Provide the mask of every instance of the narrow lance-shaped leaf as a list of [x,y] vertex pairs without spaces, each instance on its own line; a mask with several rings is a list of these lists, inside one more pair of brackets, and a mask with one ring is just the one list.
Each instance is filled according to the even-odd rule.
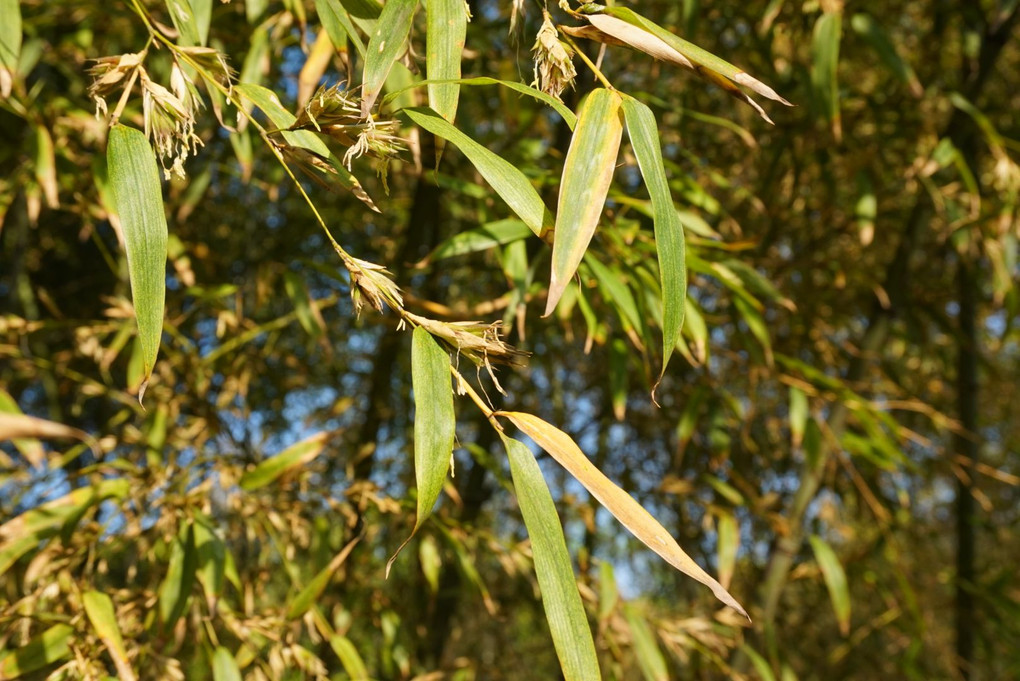
[[403,50],[410,31],[413,15],[419,0],[388,0],[384,6],[376,24],[376,33],[371,37],[367,50],[363,75],[361,112],[363,117],[367,117],[373,106],[393,65]]
[[851,603],[846,575],[837,555],[828,543],[816,535],[812,535],[809,539],[810,543],[826,584],[841,633],[845,636],[849,634],[851,613]]
[[837,77],[841,31],[842,14],[838,12],[823,13],[816,22],[813,34],[812,51],[811,84],[819,114],[830,123],[833,134],[837,141],[841,140],[842,131],[840,116],[839,88]]
[[109,596],[95,590],[85,592],[82,596],[83,605],[87,615],[97,635],[106,647],[112,658],[120,679],[124,681],[133,681],[137,678],[129,662],[120,629],[118,625],[113,603]]
[[692,560],[680,547],[670,533],[627,493],[610,480],[596,468],[567,434],[535,416],[519,412],[496,412],[497,416],[506,417],[547,452],[576,479],[637,538],[677,569],[710,588],[718,599],[747,618],[747,612],[719,583]]
[[107,156],[109,179],[115,208],[121,222],[127,258],[134,310],[138,326],[144,372],[139,394],[141,400],[151,375],[159,348],[164,314],[168,231],[163,205],[158,165],[153,151],[144,132],[121,125],[111,128]]
[[320,432],[293,445],[276,455],[262,461],[253,469],[244,473],[239,482],[239,486],[246,491],[252,491],[268,485],[284,474],[300,466],[307,464],[320,454],[329,436],[329,432]]
[[528,179],[518,168],[472,139],[429,108],[419,107],[402,110],[412,122],[457,146],[495,191],[520,218],[538,235],[542,234],[547,210],[538,193]]
[[314,0],[317,15],[336,49],[343,50],[348,39],[353,43],[360,56],[364,57],[366,53],[366,48],[347,11],[338,0]]
[[665,659],[656,641],[655,636],[645,620],[632,605],[628,604],[624,609],[625,615],[630,630],[634,653],[646,681],[669,681],[669,675]]
[[0,654],[0,679],[14,679],[39,669],[70,655],[69,641],[75,633],[74,628],[66,624],[56,624],[30,640],[22,647],[3,650]]
[[22,42],[22,20],[20,8],[20,0],[0,0],[0,96],[9,97],[12,90],[14,78],[17,74]]
[[[429,80],[459,79],[461,75],[461,57],[465,43],[467,20],[467,9],[463,0],[426,0],[427,21],[426,54],[426,72]],[[451,123],[454,122],[458,104],[460,86],[456,81],[447,83],[429,83],[428,88],[429,106]]]
[[[415,406],[414,429],[414,452],[417,493],[417,517],[411,536],[415,534],[431,513],[448,474],[455,438],[455,417],[449,355],[423,327],[415,327],[412,337],[412,384]],[[410,539],[410,536],[399,548],[387,564],[387,575],[394,560]]]
[[555,505],[541,471],[532,453],[519,441],[501,436],[509,458],[514,487],[531,543],[536,575],[541,589],[543,606],[565,681],[585,681],[601,679],[597,655]]
[[593,91],[585,100],[578,115],[578,121],[566,158],[561,181],[553,246],[551,275],[545,317],[551,314],[580,263],[592,238],[601,215],[612,179],[622,136],[622,123],[620,115],[621,97],[616,91],[600,88]]
[[923,95],[923,88],[915,72],[908,62],[902,58],[886,31],[870,14],[860,13],[854,15],[851,20],[851,25],[854,31],[868,42],[891,72],[902,82],[908,86],[913,96],[919,98]]
[[656,122],[653,113],[646,105],[627,95],[622,102],[629,136],[653,205],[655,239],[658,258],[662,301],[663,357],[662,367],[656,387],[664,375],[669,361],[680,337],[685,317],[686,287],[686,245],[683,227],[673,203],[665,172]]
[[760,105],[738,88],[737,84],[742,85],[763,96],[786,105],[791,105],[773,89],[729,62],[673,34],[662,27],[626,7],[606,7],[590,3],[582,6],[581,10],[594,29],[594,33],[581,32],[581,36],[613,44],[624,45],[651,55],[655,58],[680,65],[693,71],[706,80],[718,86],[731,95],[749,104],[768,122],[772,122]]
[[238,665],[234,657],[229,650],[219,645],[214,651],[213,658],[212,672],[214,681],[242,681],[242,676]]

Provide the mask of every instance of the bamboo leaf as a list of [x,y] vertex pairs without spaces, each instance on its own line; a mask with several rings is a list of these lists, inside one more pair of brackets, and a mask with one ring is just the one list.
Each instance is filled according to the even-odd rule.
[[609,346],[609,382],[613,413],[617,421],[623,421],[626,414],[627,399],[629,388],[629,380],[628,361],[629,355],[626,342],[621,338],[615,338]]
[[804,436],[809,415],[809,407],[807,397],[802,389],[795,387],[790,387],[789,417],[792,445],[793,449],[799,449],[803,441]]
[[497,416],[505,416],[544,449],[577,480],[638,539],[677,569],[710,588],[717,598],[746,617],[747,613],[734,598],[683,551],[669,532],[626,492],[612,482],[597,468],[589,460],[567,434],[535,416],[519,412],[496,412]]
[[[461,58],[465,42],[467,22],[467,10],[463,0],[426,0],[427,26],[426,49],[426,74],[430,80],[460,79],[461,74]],[[460,87],[456,81],[446,83],[432,83],[427,86],[429,106],[452,124],[455,119],[458,103]]]
[[287,448],[283,452],[262,461],[253,469],[244,473],[239,482],[241,489],[250,492],[264,487],[295,468],[305,465],[317,457],[321,452],[330,434],[326,432],[320,432]]
[[531,543],[536,575],[541,589],[543,606],[565,681],[585,681],[601,679],[601,675],[592,635],[578,590],[575,576],[556,508],[538,463],[525,445],[513,439],[502,437],[509,458],[514,487]]
[[90,436],[81,430],[48,420],[19,413],[6,413],[0,412],[0,442],[9,440],[16,441],[26,438],[43,439],[75,439],[83,441],[91,441]]
[[718,550],[718,563],[719,581],[725,587],[729,586],[734,572],[740,540],[739,526],[734,515],[728,512],[722,512],[717,518]]
[[562,175],[553,245],[551,276],[547,304],[544,315],[548,317],[553,311],[581,261],[599,222],[614,172],[622,135],[622,122],[620,116],[621,97],[614,91],[600,88],[593,91],[581,105],[578,120],[566,158]]
[[842,133],[840,115],[839,87],[837,73],[841,35],[842,14],[839,12],[823,13],[816,22],[813,33],[812,48],[811,85],[819,115],[829,122],[835,139],[840,142]]
[[110,130],[107,163],[114,205],[121,222],[127,257],[133,304],[138,327],[143,363],[143,379],[139,392],[140,403],[152,373],[159,348],[164,314],[168,231],[163,206],[159,172],[155,156],[144,132],[118,124]]
[[394,561],[431,513],[446,480],[452,456],[455,433],[455,417],[449,355],[424,327],[415,327],[412,337],[412,386],[415,402],[414,441],[415,474],[417,489],[417,510],[416,521],[410,536],[404,541],[387,563],[387,576]]
[[625,609],[625,616],[630,629],[634,653],[646,681],[669,681],[669,674],[665,659],[656,641],[655,636],[644,619],[632,606],[628,605]]
[[415,266],[423,267],[435,261],[481,251],[522,240],[532,235],[532,230],[525,224],[519,220],[513,219],[507,219],[489,223],[479,227],[456,234],[439,245],[433,252]]
[[908,62],[902,57],[885,30],[871,15],[864,13],[857,13],[851,19],[851,26],[855,32],[866,40],[878,55],[881,60],[897,79],[908,86],[913,96],[919,98],[923,95],[923,88],[915,72]]
[[360,536],[356,536],[344,546],[342,550],[297,594],[291,602],[287,612],[287,618],[292,620],[300,618],[314,605],[328,585],[334,573],[341,567],[360,540]]
[[47,666],[70,655],[69,641],[75,632],[73,627],[66,624],[57,624],[28,641],[28,643],[20,648],[10,649],[0,652],[0,679],[14,679]]
[[198,28],[193,10],[189,0],[164,0],[173,24],[179,33],[178,44],[182,46],[194,46],[200,44],[200,40]]
[[353,643],[345,636],[336,634],[330,637],[330,646],[336,654],[347,673],[353,681],[369,681],[370,677],[366,666]]
[[242,677],[240,669],[234,657],[229,650],[219,645],[214,652],[212,669],[214,681],[242,681]]
[[850,630],[851,604],[846,574],[835,552],[827,542],[817,535],[812,535],[809,539],[811,546],[827,587],[833,607],[842,635],[847,636]]
[[665,173],[656,122],[653,113],[646,105],[627,95],[622,102],[629,136],[653,205],[656,248],[658,257],[662,302],[663,362],[656,388],[664,375],[673,351],[679,341],[684,322],[687,274],[686,269],[686,243],[682,225],[672,199]]
[[159,588],[158,599],[159,614],[165,631],[170,631],[186,609],[195,579],[196,559],[192,529],[190,524],[181,530],[171,543],[167,572]]
[[103,593],[93,590],[82,593],[82,601],[87,616],[97,635],[106,647],[112,658],[120,679],[124,681],[133,681],[137,678],[129,662],[123,639],[118,625],[113,603],[109,596]]
[[547,210],[538,193],[527,178],[518,168],[472,139],[429,108],[422,107],[402,110],[412,122],[457,146],[495,191],[507,204],[535,233],[541,236]]
[[18,65],[21,53],[22,37],[22,18],[20,8],[20,0],[0,0],[0,96],[6,98],[11,95],[14,77],[18,72]]
[[394,63],[402,52],[410,32],[413,15],[419,0],[387,0],[376,24],[376,30],[368,45],[365,61],[362,84],[362,116],[367,118],[379,94]]
[[284,274],[284,288],[294,307],[299,324],[313,338],[317,338],[323,333],[323,328],[317,320],[312,308],[308,291],[302,278],[297,273],[289,271]]
[[359,55],[364,59],[366,52],[366,47],[351,19],[347,11],[338,0],[314,0],[317,14],[331,41],[337,50],[344,50],[346,46],[346,41],[350,40],[354,45]]

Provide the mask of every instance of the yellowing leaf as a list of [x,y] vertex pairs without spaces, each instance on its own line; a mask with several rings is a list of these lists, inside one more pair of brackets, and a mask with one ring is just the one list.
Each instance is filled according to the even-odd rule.
[[626,492],[615,484],[596,468],[567,434],[535,416],[518,412],[496,412],[497,416],[506,417],[547,452],[576,479],[637,538],[677,569],[710,588],[718,599],[747,617],[746,611],[719,583],[699,566],[683,551],[669,532]]
[[[459,79],[461,75],[461,57],[465,43],[467,20],[467,10],[463,0],[426,0],[427,24],[426,49],[426,72],[429,80]],[[445,83],[429,83],[428,88],[428,98],[430,107],[450,122],[454,122],[458,104],[460,86],[456,81]]]
[[361,111],[363,118],[368,116],[394,63],[403,51],[410,31],[413,15],[419,0],[387,0],[376,24],[376,31],[370,40],[366,55],[363,76]]
[[598,224],[613,175],[622,135],[622,121],[620,116],[621,96],[614,91],[600,88],[593,91],[585,100],[578,115],[578,121],[567,155],[562,175],[553,245],[551,276],[545,316],[550,316],[581,261]]
[[133,681],[137,678],[129,662],[121,633],[118,625],[113,603],[109,596],[103,593],[93,590],[82,593],[82,601],[87,616],[97,635],[106,647],[112,658],[120,679],[124,681]]
[[133,304],[138,327],[143,366],[143,379],[139,392],[140,403],[153,370],[161,339],[165,299],[165,271],[167,259],[168,230],[163,205],[159,171],[154,153],[145,134],[138,130],[117,124],[110,131],[107,159],[109,178],[115,208],[121,222],[127,257]]
[[519,441],[504,437],[503,442],[508,454],[515,491],[532,547],[536,575],[540,586],[543,605],[565,681],[585,681],[601,679],[598,659],[556,508],[541,471],[531,452]]

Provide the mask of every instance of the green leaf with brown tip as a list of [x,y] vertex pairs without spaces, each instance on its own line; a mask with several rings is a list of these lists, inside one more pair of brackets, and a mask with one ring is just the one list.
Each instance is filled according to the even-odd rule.
[[115,209],[120,218],[127,257],[133,304],[138,327],[144,372],[143,381],[139,394],[140,401],[153,370],[161,339],[165,299],[165,270],[167,259],[168,228],[164,212],[159,170],[155,155],[145,134],[138,130],[121,125],[111,128],[107,156],[109,179]]
[[593,236],[601,215],[613,176],[622,136],[623,125],[620,114],[622,99],[617,92],[601,88],[593,91],[582,104],[562,173],[553,246],[551,275],[545,317],[551,314],[578,267]]

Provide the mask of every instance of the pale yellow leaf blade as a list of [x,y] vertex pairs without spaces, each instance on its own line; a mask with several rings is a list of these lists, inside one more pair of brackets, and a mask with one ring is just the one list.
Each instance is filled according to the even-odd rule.
[[605,476],[587,457],[567,434],[536,416],[519,412],[496,412],[496,415],[506,417],[547,452],[579,482],[637,538],[677,569],[710,588],[717,598],[749,619],[745,610],[721,584],[698,565],[686,554],[673,537],[657,520],[626,492]]

